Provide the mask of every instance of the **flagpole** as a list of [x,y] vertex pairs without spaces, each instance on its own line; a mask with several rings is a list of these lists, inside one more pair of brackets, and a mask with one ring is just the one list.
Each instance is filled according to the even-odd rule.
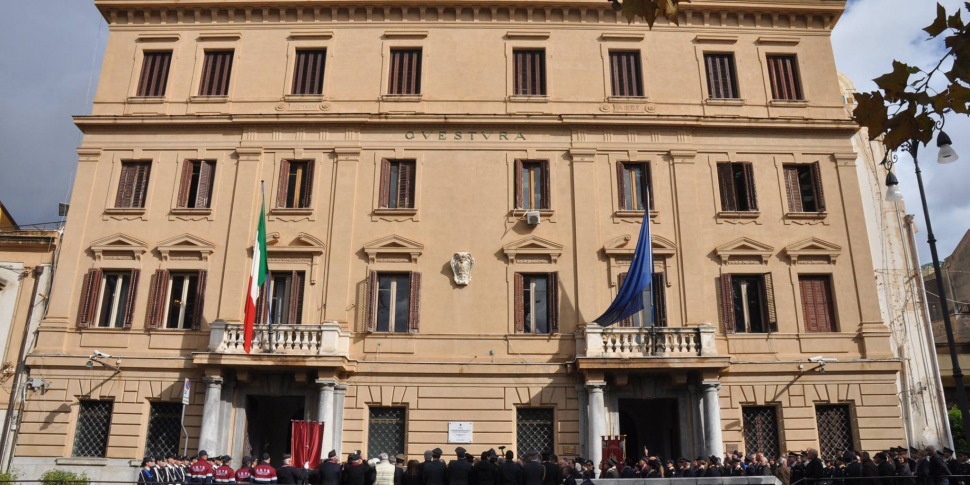
[[[643,303],[643,316],[640,323],[642,327],[654,327],[653,296],[653,280],[652,276],[653,270],[652,241],[646,241],[649,258],[648,259],[649,271],[648,276],[650,279],[641,296]],[[644,209],[646,213],[642,224],[650,224],[649,210],[650,212],[649,201],[650,189],[648,185],[644,191],[643,197]]]
[[[269,352],[272,353],[275,351],[275,335],[273,325],[272,302],[271,295],[267,294],[266,296],[268,333],[270,341],[269,344]],[[265,182],[261,179],[261,195],[264,202],[265,200]],[[271,282],[267,282],[265,286],[267,293],[269,293]]]

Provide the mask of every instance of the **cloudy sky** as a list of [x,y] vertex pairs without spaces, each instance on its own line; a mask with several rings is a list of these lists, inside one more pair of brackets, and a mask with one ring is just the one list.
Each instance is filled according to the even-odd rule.
[[[67,200],[76,162],[75,150],[80,134],[73,124],[70,115],[89,112],[100,68],[107,31],[91,0],[34,0],[26,2],[4,2],[4,15],[0,16],[0,75],[0,147],[4,148],[0,162],[0,198],[21,224],[57,221],[57,203]],[[833,39],[838,67],[855,81],[860,91],[874,89],[871,79],[889,70],[893,58],[902,59],[911,64],[930,68],[941,52],[941,45],[926,42],[926,34],[920,30],[935,17],[935,2],[930,0],[850,0],[848,10],[836,28]],[[964,160],[955,164],[942,166],[935,164],[936,150],[934,145],[922,152],[924,178],[942,257],[948,255],[970,225],[970,203],[966,187],[970,177],[970,119],[953,116],[946,126]],[[909,212],[917,213],[920,229],[924,227],[911,161],[901,156],[897,171]],[[919,236],[921,259],[929,262],[924,230]],[[940,0],[951,12],[962,4],[962,0]]]

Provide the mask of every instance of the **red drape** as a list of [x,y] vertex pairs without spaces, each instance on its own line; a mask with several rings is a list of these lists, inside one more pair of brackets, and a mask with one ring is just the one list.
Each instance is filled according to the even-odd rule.
[[625,435],[620,435],[618,436],[602,436],[602,459],[606,461],[612,458],[618,463],[624,463],[625,447]]
[[323,423],[308,421],[298,421],[294,420],[292,423],[292,441],[291,446],[293,462],[293,466],[298,467],[303,467],[305,463],[309,463],[309,467],[314,468],[318,467],[321,457],[321,451],[323,428]]

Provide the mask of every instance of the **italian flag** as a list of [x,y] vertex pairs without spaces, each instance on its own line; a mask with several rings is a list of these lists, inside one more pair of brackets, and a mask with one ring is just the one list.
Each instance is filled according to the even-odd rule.
[[268,274],[266,251],[265,204],[263,195],[256,235],[253,244],[253,256],[245,309],[244,332],[244,349],[248,355],[251,351],[254,329],[254,325],[260,290],[263,286]]

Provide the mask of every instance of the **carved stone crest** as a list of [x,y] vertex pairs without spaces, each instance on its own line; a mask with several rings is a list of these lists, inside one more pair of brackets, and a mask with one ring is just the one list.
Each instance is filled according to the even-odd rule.
[[454,280],[456,284],[463,286],[468,285],[471,280],[471,272],[475,262],[475,260],[469,252],[456,252],[453,257],[450,263],[454,273]]

